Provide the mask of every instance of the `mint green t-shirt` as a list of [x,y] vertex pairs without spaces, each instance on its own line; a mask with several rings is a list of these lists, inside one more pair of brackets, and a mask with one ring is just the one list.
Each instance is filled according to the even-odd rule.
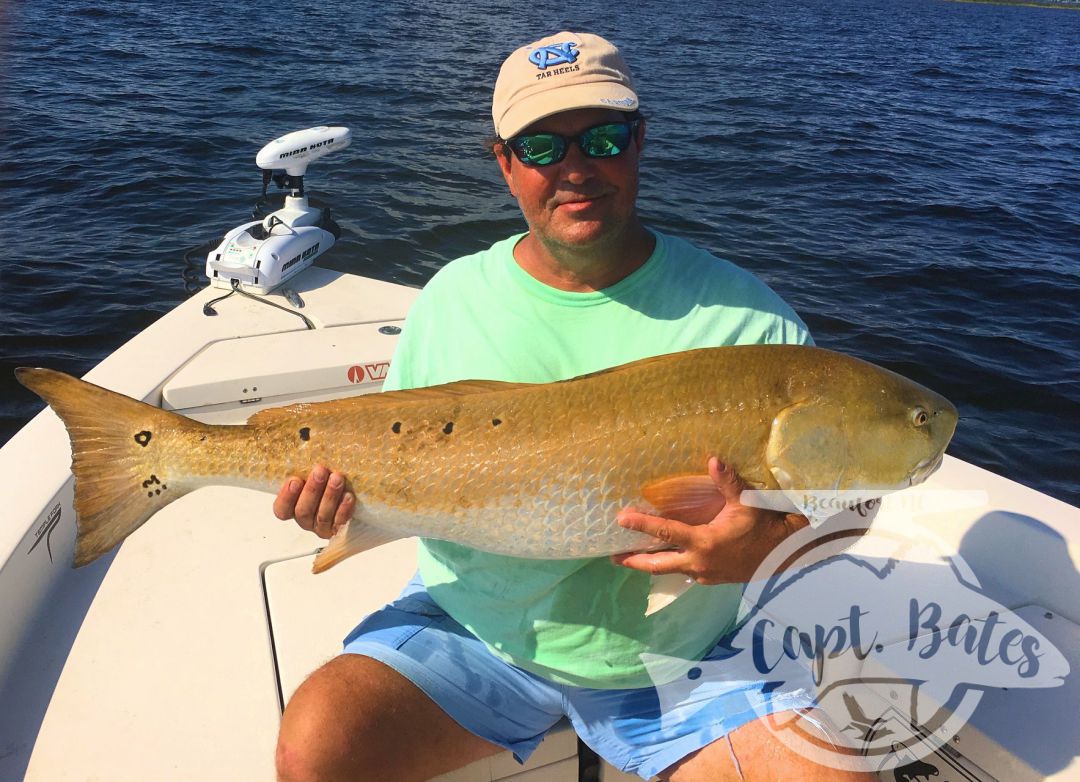
[[[427,386],[464,379],[540,382],[561,380],[646,357],[700,347],[752,343],[810,343],[806,327],[786,303],[753,275],[681,240],[655,232],[656,248],[645,264],[625,279],[602,291],[583,293],[559,291],[536,280],[513,261],[512,251],[522,234],[497,243],[488,250],[452,261],[433,277],[410,310],[385,385],[386,390]],[[558,683],[605,688],[641,687],[651,684],[640,656],[643,652],[699,660],[734,622],[742,591],[741,585],[695,586],[668,607],[648,617],[643,616],[651,577],[599,558],[572,560],[532,560],[492,554],[443,541],[423,538],[419,551],[419,571],[432,599],[504,660]]]

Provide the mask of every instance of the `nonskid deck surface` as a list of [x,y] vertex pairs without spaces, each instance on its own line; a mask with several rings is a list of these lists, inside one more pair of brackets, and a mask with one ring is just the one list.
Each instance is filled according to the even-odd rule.
[[[414,569],[414,541],[403,541],[365,553],[316,578],[306,572],[318,541],[271,514],[269,496],[241,489],[207,488],[179,500],[130,538],[115,555],[77,572],[65,567],[72,543],[66,440],[58,422],[47,413],[0,453],[0,473],[23,485],[8,487],[22,531],[9,547],[14,553],[0,571],[0,601],[9,619],[0,635],[1,682],[0,778],[40,779],[270,779],[280,707],[308,671],[337,652],[342,638],[362,616],[392,598]],[[369,291],[361,280],[313,270],[306,314],[324,328],[310,336],[288,315],[236,298],[236,323],[222,306],[219,318],[202,318],[198,297],[139,336],[94,371],[96,382],[187,410],[216,423],[240,422],[254,409],[301,396],[316,398],[375,389],[394,342],[377,329],[382,322],[399,321],[416,291],[384,285]],[[1080,511],[949,457],[929,486],[986,492],[987,504],[929,518],[937,535],[961,553],[989,596],[1032,622],[1079,666],[1080,583],[1073,564],[1080,555]],[[1080,741],[1069,715],[1080,701],[1074,677],[1057,690],[997,690],[986,694],[974,717],[936,761],[937,779],[1080,779],[1075,757]],[[517,782],[548,782],[577,779],[574,736],[565,730],[548,741],[524,770],[505,754],[446,777],[457,782],[512,778]],[[367,326],[350,324],[359,300]],[[275,333],[286,348],[274,350]],[[900,779],[890,770],[881,779]]]

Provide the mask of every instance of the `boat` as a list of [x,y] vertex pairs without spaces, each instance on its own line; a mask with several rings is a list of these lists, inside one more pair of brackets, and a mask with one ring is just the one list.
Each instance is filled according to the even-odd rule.
[[[339,651],[341,640],[364,614],[393,599],[415,570],[415,540],[398,541],[355,556],[323,575],[311,575],[311,562],[322,541],[273,515],[268,494],[223,486],[201,489],[168,506],[112,553],[78,570],[71,567],[75,536],[70,449],[64,427],[46,408],[0,449],[0,475],[6,507],[0,529],[0,780],[273,780],[274,747],[283,706],[307,674]],[[91,382],[206,422],[237,425],[264,408],[376,392],[381,386],[407,312],[418,290],[311,265],[268,294],[221,298],[221,288],[208,287],[169,312],[110,355],[85,376]],[[935,517],[935,534],[962,556],[982,585],[980,593],[1019,617],[1061,652],[1073,672],[1080,670],[1080,509],[948,455],[927,487],[978,494],[979,500]],[[895,759],[880,770],[881,780],[1080,780],[1080,677],[1074,673],[1052,688],[986,686],[971,717],[932,752]],[[438,778],[443,782],[569,782],[580,779],[627,780],[633,778],[596,760],[565,724],[548,737],[524,767],[506,752]],[[985,621],[985,602],[972,601],[972,621]],[[894,640],[907,638],[908,627],[898,618]]]

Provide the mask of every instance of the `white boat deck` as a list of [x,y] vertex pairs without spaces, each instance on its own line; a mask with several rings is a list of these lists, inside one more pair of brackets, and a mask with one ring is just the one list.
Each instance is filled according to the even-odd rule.
[[[168,506],[112,555],[76,572],[69,567],[74,538],[68,443],[58,419],[46,410],[0,451],[0,470],[9,507],[0,533],[0,780],[270,780],[281,707],[309,671],[338,652],[342,638],[364,614],[393,598],[415,568],[415,541],[402,541],[364,553],[317,577],[308,571],[319,540],[272,515],[269,495],[241,489],[208,487]],[[416,293],[413,289],[312,269],[295,280],[316,332],[288,314],[237,296],[217,305],[218,317],[202,316],[202,303],[220,293],[206,290],[142,333],[88,374],[89,380],[214,423],[240,423],[254,410],[300,399],[321,399],[376,390],[397,339],[379,327],[399,324]],[[929,486],[986,492],[988,502],[931,518],[936,533],[964,557],[990,597],[1024,617],[1066,654],[1074,672],[1080,667],[1080,510],[949,457]],[[1080,780],[1080,675],[1055,690],[988,691],[972,720],[935,762],[950,764],[956,779]],[[550,737],[524,769],[506,753],[445,776],[454,782],[569,782],[577,779],[576,741],[567,729]],[[608,782],[624,777],[605,767]]]

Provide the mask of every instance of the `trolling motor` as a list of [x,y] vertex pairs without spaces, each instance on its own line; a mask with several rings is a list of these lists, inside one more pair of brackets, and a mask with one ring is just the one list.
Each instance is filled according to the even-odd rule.
[[286,134],[263,147],[256,156],[256,163],[263,171],[263,196],[271,179],[280,187],[288,189],[283,207],[261,219],[243,224],[227,233],[221,243],[207,255],[206,273],[214,287],[243,291],[259,295],[268,293],[311,265],[317,257],[333,245],[336,238],[336,228],[320,208],[311,207],[304,192],[303,178],[309,164],[320,157],[348,146],[351,140],[350,128],[321,126]]

